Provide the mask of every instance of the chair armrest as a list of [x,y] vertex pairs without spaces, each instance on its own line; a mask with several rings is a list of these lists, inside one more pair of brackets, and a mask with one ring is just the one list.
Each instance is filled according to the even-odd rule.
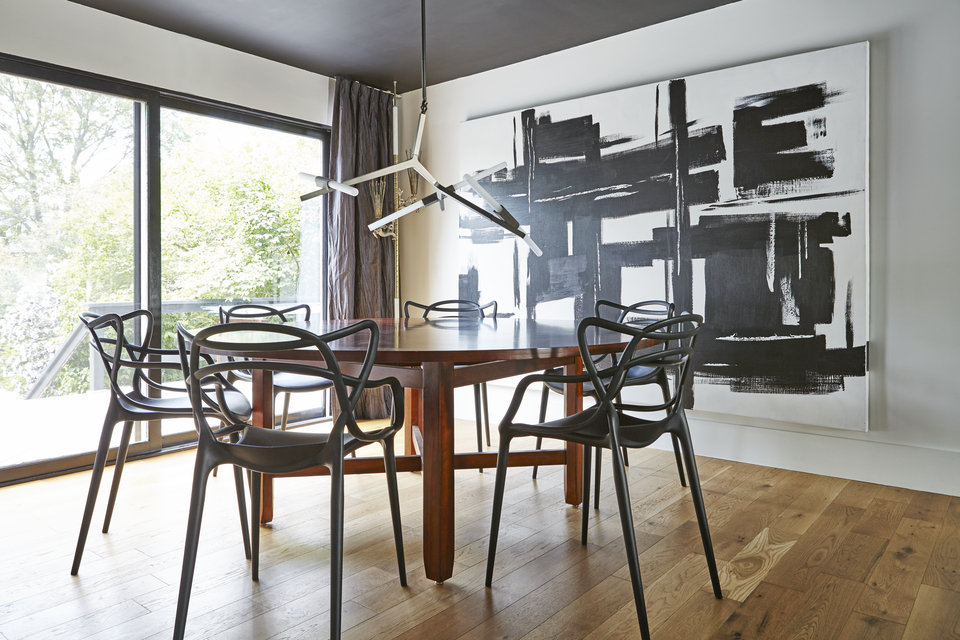
[[627,306],[614,302],[606,300],[598,300],[595,305],[595,317],[602,317],[602,308],[607,307],[616,310],[618,316],[628,308]]
[[497,302],[494,300],[484,305],[480,306],[481,315],[484,317],[487,317],[485,310],[492,307],[492,314],[490,314],[490,317],[496,318],[498,309]]
[[[231,411],[225,396],[225,390],[234,391],[234,387],[228,383],[221,377],[218,376],[215,379],[206,381],[202,387],[200,395],[203,402],[208,406],[221,415],[230,426],[237,426],[241,427],[247,424],[245,420]],[[209,394],[212,389],[216,397],[215,403],[210,397]],[[230,427],[222,429],[224,435],[230,432]],[[220,433],[215,430],[215,434]]]
[[362,442],[372,443],[393,436],[403,425],[405,416],[404,401],[404,390],[396,377],[389,377],[384,379],[368,380],[365,389],[370,389],[389,386],[393,393],[393,406],[390,424],[386,427],[372,432],[363,431],[356,422],[351,413],[348,418],[346,426],[352,436]]
[[428,309],[428,306],[409,300],[404,303],[403,308],[404,317],[409,319],[410,315],[409,310],[411,306],[425,311]]

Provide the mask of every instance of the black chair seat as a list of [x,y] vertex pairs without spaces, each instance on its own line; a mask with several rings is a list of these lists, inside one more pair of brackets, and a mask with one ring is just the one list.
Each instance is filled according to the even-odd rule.
[[[302,311],[305,320],[309,322],[311,315],[310,305],[302,304],[282,309],[260,304],[244,303],[227,308],[219,307],[220,324],[227,324],[233,322],[287,322]],[[285,431],[288,422],[291,394],[317,392],[331,389],[333,385],[330,381],[310,376],[304,376],[292,373],[277,372],[274,377],[274,395],[284,394],[280,428]],[[248,370],[238,369],[231,374],[241,380],[250,381],[252,378]]]
[[[637,366],[631,368],[628,372],[628,380],[625,385],[626,386],[645,384],[655,382],[654,377],[658,374],[659,369],[652,367]],[[596,392],[591,382],[584,382],[582,386],[582,392],[584,397],[596,397]],[[543,383],[552,391],[559,394],[563,393],[564,384],[552,381],[547,381]],[[560,370],[555,369],[550,372],[560,374]]]
[[332,383],[328,381],[318,381],[308,376],[304,376],[282,372],[278,372],[274,377],[273,383],[275,392],[280,393],[296,393],[325,390],[333,387]]
[[[141,406],[136,408],[128,403],[128,408],[139,411],[146,412],[142,405],[149,404],[155,413],[164,414],[158,417],[172,417],[168,414],[181,414],[181,417],[192,418],[192,408],[189,398],[184,394],[180,396],[153,398],[149,398],[139,393],[132,392],[127,394],[129,398],[138,402]],[[251,404],[243,393],[237,390],[226,390],[224,394],[227,404],[227,408],[235,415],[242,417],[245,421],[250,419],[252,412]],[[143,413],[142,419],[153,419],[146,417],[147,413]]]
[[[291,430],[286,431],[253,427],[246,427],[241,432],[235,451],[237,456],[250,464],[265,463],[273,467],[288,465],[299,468],[303,461],[313,459],[329,443],[330,433],[314,433]],[[360,441],[348,433],[343,436],[344,453],[348,454],[368,444]]]

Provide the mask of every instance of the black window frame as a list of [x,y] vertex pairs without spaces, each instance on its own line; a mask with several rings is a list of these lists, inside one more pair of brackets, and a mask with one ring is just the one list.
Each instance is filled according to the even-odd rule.
[[[161,109],[168,108],[317,139],[323,142],[322,172],[328,174],[331,131],[330,126],[212,99],[129,81],[0,52],[0,73],[131,99],[144,106],[134,111],[134,127],[146,133],[135,137],[134,163],[146,163],[139,171],[135,170],[134,199],[134,304],[151,311],[159,321],[161,317],[161,295],[160,122]],[[90,452],[49,460],[35,461],[0,469],[0,486],[89,469],[93,466],[94,453]],[[130,446],[128,459],[148,457],[192,446],[197,437],[188,433],[161,437],[159,423],[150,427],[148,441]],[[324,198],[322,232],[326,236],[327,202]],[[322,259],[324,282],[328,261],[324,245]],[[159,347],[160,336],[158,331],[153,346]],[[142,291],[141,284],[145,279],[147,291]],[[142,220],[146,225],[146,234],[140,227]],[[146,181],[145,189],[140,181],[144,176]]]

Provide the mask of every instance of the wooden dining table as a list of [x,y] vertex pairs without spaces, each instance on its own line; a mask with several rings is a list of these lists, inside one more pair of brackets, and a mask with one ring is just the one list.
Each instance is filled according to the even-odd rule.
[[[380,333],[373,378],[396,376],[405,389],[405,454],[396,456],[398,471],[421,471],[423,483],[423,557],[426,576],[440,584],[452,576],[454,563],[455,501],[454,470],[496,468],[497,452],[454,452],[454,389],[464,386],[562,366],[569,375],[583,372],[575,320],[529,320],[513,318],[468,319],[464,318],[414,319],[376,319]],[[568,443],[565,449],[510,452],[509,466],[564,465],[565,502],[575,506],[582,502],[582,446]],[[274,397],[271,373],[255,370],[252,389],[253,425],[270,428],[274,426]],[[330,345],[346,373],[362,361],[367,342],[363,332]],[[625,347],[623,335],[591,328],[586,336],[592,354],[613,353]],[[357,458],[345,459],[345,473],[383,473],[383,458]],[[261,523],[269,522],[274,518],[273,479],[283,476],[263,476]],[[318,334],[328,333],[356,321],[349,320],[289,322]],[[568,415],[582,410],[582,386],[566,384],[564,412]],[[283,360],[304,360],[316,357],[316,351],[280,353]],[[327,469],[319,468],[289,475],[327,474]]]

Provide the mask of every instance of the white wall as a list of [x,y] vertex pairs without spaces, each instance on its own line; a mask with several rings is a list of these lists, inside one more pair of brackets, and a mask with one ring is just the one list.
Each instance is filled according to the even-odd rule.
[[[724,416],[698,416],[694,436],[700,454],[960,495],[960,375],[956,374],[960,340],[960,289],[955,282],[960,272],[960,177],[960,118],[955,114],[960,101],[960,3],[950,0],[744,0],[724,7],[478,75],[429,87],[429,113],[424,151],[426,165],[442,183],[459,180],[459,125],[464,120],[868,39],[871,44],[870,206],[871,224],[871,364],[870,431],[864,434],[757,421],[748,426]],[[404,298],[431,300],[457,296],[457,217],[452,204],[445,213],[435,207],[407,217],[402,224],[401,254]],[[405,96],[405,131],[412,132],[420,96],[417,92]],[[472,402],[460,402],[459,417],[473,419]]]
[[136,22],[63,0],[0,0],[0,52],[226,102],[322,124],[331,124],[332,79]]

